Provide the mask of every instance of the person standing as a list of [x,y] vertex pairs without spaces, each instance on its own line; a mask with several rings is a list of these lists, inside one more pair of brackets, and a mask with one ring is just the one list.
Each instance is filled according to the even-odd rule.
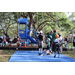
[[54,52],[54,46],[55,46],[54,42],[56,33],[56,29],[54,29],[52,36],[52,52]]
[[60,53],[62,53],[62,36],[61,35],[63,34],[59,33],[58,36],[59,34],[59,41],[61,45],[59,48],[60,48]]
[[50,36],[50,44],[51,50],[50,50],[52,53],[52,37],[53,31],[51,29]]
[[38,45],[39,40],[38,35],[39,37],[40,32],[37,32],[36,39]]
[[58,53],[58,57],[60,57],[60,52],[59,48],[60,46],[59,39],[59,35],[57,34],[55,35],[54,46],[54,59],[56,56],[56,50]]
[[39,55],[42,55],[43,45],[43,32],[41,30],[40,33],[38,37],[39,39],[38,48],[39,46]]
[[0,37],[0,46],[2,46],[2,44],[3,40],[1,36]]
[[73,43],[74,48],[75,46],[75,38],[74,36]]

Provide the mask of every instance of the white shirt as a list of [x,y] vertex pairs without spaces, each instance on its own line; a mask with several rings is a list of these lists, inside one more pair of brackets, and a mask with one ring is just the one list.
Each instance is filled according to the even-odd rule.
[[62,37],[60,35],[59,40],[62,41]]
[[57,38],[53,41],[55,42],[59,42],[59,38]]

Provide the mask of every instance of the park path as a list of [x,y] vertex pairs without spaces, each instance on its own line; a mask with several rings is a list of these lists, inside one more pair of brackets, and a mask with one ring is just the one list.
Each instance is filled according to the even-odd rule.
[[38,53],[38,51],[15,51],[13,55],[11,55],[11,57],[8,62],[75,62],[75,59],[69,57],[62,54],[61,53],[60,58],[58,58],[58,54],[56,54],[56,58],[54,58],[54,54],[48,55],[46,55],[43,51],[43,56],[39,56]]

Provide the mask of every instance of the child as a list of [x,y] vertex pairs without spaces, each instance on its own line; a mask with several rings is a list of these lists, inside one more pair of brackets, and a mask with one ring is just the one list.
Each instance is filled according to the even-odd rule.
[[47,48],[48,49],[43,51],[48,55],[51,55],[50,50],[50,40],[47,35],[45,41]]
[[4,38],[4,42],[3,40],[4,43],[4,47],[6,44],[6,38]]
[[56,51],[58,51],[58,57],[60,57],[60,55],[59,50],[60,52],[59,47],[60,47],[59,40],[59,35],[57,34],[55,35],[54,46],[54,55],[55,53],[54,58],[56,57]]
[[17,46],[20,47],[20,41],[18,37],[17,40]]
[[38,37],[39,39],[38,45],[39,49],[39,55],[43,56],[42,55],[42,54],[43,42],[43,37],[42,33],[44,32],[40,31],[40,33]]

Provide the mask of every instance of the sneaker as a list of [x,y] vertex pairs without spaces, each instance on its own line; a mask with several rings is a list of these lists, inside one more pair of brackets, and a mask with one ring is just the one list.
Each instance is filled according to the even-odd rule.
[[41,55],[41,53],[38,54]]
[[47,53],[47,55],[51,55],[51,53]]
[[55,59],[56,55],[56,53],[54,56]]
[[40,55],[43,56],[43,54]]
[[60,58],[60,55],[58,55],[58,58]]

